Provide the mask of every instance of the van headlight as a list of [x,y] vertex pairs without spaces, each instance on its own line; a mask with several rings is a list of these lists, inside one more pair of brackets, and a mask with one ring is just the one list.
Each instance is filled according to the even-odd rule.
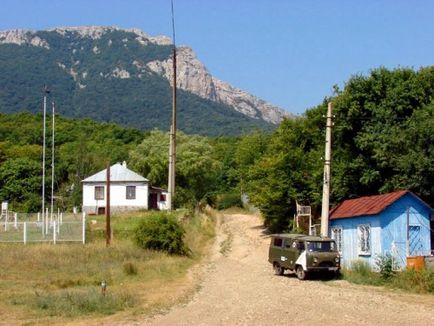
[[339,263],[340,259],[339,257],[336,257],[335,260],[336,263]]
[[313,261],[315,264],[318,263],[318,259],[319,258],[315,257],[314,256]]

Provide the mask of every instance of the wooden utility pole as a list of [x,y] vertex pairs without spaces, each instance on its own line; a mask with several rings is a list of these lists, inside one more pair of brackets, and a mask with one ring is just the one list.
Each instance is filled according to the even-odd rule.
[[106,215],[106,245],[109,246],[111,241],[111,233],[110,212],[110,163],[108,163],[106,171],[107,171],[106,176],[106,207],[105,211]]
[[326,121],[326,132],[325,151],[324,168],[323,191],[322,201],[321,224],[321,237],[328,237],[329,210],[330,185],[331,177],[331,147],[332,121],[332,103],[329,101],[328,106]]
[[176,88],[177,71],[176,54],[176,49],[175,30],[174,15],[173,0],[171,1],[172,17],[173,43],[173,75],[172,98],[172,121],[170,129],[169,160],[168,185],[168,209],[171,210],[174,208],[173,201],[175,194],[175,183],[176,151]]

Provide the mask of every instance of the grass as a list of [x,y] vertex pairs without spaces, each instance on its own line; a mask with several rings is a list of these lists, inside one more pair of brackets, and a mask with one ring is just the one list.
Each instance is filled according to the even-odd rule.
[[[187,271],[200,260],[206,250],[209,241],[214,235],[214,218],[202,214],[192,215],[180,211],[179,217],[186,231],[185,241],[191,252],[191,256],[171,256],[164,253],[140,249],[133,244],[131,234],[140,219],[146,217],[147,211],[113,216],[112,223],[114,237],[111,247],[106,247],[104,238],[105,218],[101,216],[91,216],[88,220],[88,243],[84,245],[76,243],[64,243],[55,245],[35,243],[25,245],[21,244],[0,244],[0,260],[1,264],[0,275],[0,313],[7,311],[19,320],[34,321],[41,320],[45,323],[59,322],[73,318],[87,318],[120,313],[141,314],[165,306],[171,301],[181,298],[185,293],[182,280],[186,277]],[[101,294],[100,283],[105,280],[108,284],[106,297]]]
[[390,277],[385,278],[379,273],[373,272],[368,264],[362,261],[357,261],[352,264],[351,269],[346,269],[342,270],[342,275],[343,279],[356,284],[378,286],[383,286],[395,289],[401,289],[410,292],[421,294],[434,293],[434,269],[430,268],[425,268],[421,270],[407,269],[403,271],[393,273]]

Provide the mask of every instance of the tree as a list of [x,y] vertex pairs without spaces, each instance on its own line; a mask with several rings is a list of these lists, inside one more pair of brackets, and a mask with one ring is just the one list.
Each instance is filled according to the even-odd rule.
[[0,165],[0,200],[8,200],[14,207],[14,209],[21,209],[27,212],[32,212],[39,211],[41,206],[41,200],[38,194],[40,193],[41,185],[41,167],[37,161],[35,161],[23,158],[19,158],[15,159],[8,159]]
[[[182,201],[196,200],[197,201],[203,198],[206,193],[211,191],[215,188],[216,178],[220,169],[220,163],[212,157],[212,147],[207,138],[199,136],[188,136],[181,132],[177,132],[177,139],[176,183],[177,187],[177,193],[188,197],[189,193],[191,198],[186,198]],[[149,179],[152,184],[164,187],[167,185],[168,168],[168,157],[169,139],[168,135],[160,131],[154,130],[143,141],[143,142],[130,152],[131,165],[135,170]]]

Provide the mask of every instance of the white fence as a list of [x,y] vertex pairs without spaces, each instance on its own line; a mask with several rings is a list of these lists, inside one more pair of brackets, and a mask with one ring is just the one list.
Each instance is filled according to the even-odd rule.
[[66,214],[60,213],[49,216],[46,214],[23,214],[10,212],[8,216],[4,216],[0,222],[0,243],[16,243],[43,242],[49,242],[55,244],[61,242],[80,242],[85,243],[86,221],[85,212],[81,216],[74,214]]

